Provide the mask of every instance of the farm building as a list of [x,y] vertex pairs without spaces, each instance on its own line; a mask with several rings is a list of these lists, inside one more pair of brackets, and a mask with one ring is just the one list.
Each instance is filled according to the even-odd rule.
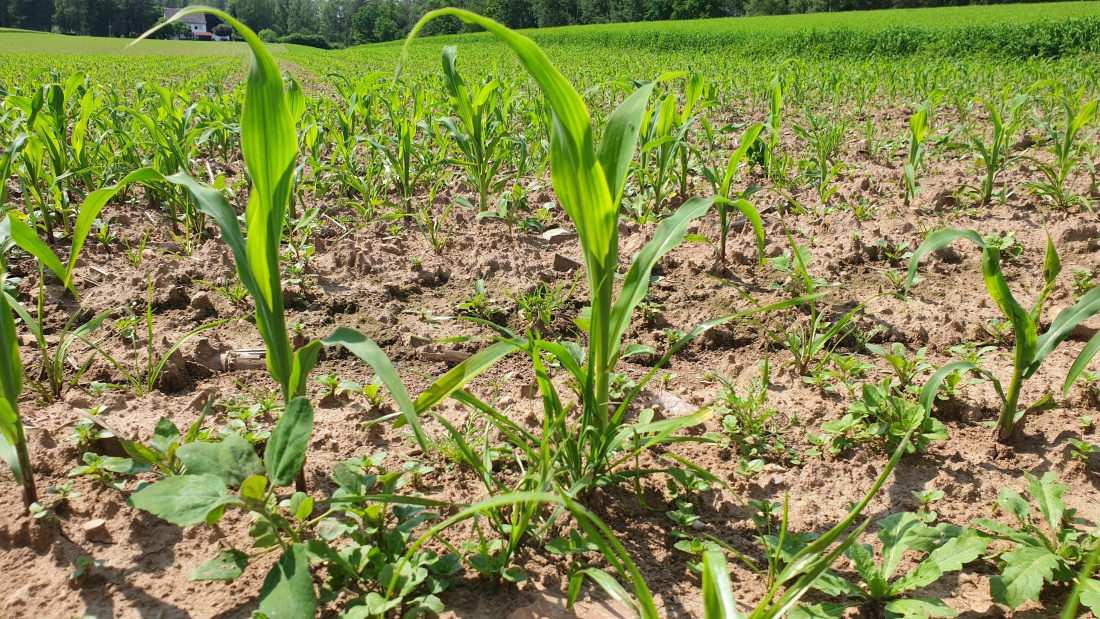
[[[222,23],[222,19],[210,14],[190,14],[183,17],[181,21],[189,27],[189,35],[174,36],[173,39],[185,39],[221,41],[226,41],[230,40],[230,36],[221,36],[214,34],[213,30],[218,25]],[[182,9],[174,8],[164,8],[164,19],[169,19]]]

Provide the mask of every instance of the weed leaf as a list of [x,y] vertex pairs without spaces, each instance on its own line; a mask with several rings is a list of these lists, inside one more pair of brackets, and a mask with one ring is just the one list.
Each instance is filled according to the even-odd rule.
[[289,486],[298,475],[304,465],[310,436],[313,428],[314,412],[307,398],[303,397],[295,397],[287,406],[281,418],[274,429],[268,442],[264,456],[264,465],[273,485],[277,487]]

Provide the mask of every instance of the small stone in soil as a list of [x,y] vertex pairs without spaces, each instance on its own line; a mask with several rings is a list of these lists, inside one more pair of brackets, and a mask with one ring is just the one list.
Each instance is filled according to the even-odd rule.
[[88,541],[108,544],[114,543],[107,529],[105,520],[101,519],[93,519],[83,524],[82,527],[85,537]]

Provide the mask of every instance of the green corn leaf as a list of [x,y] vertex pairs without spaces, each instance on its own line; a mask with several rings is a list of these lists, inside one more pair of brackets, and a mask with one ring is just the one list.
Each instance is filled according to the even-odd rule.
[[905,284],[905,290],[908,291],[916,277],[920,259],[925,255],[945,247],[960,238],[967,238],[984,250],[986,245],[980,235],[971,230],[951,229],[941,229],[930,234],[926,239],[913,253],[910,259],[907,278]]
[[622,337],[629,325],[635,307],[644,298],[649,286],[651,273],[658,260],[681,243],[688,225],[694,220],[704,215],[713,204],[716,198],[704,199],[693,197],[682,205],[673,215],[663,220],[658,227],[653,238],[642,250],[633,261],[623,283],[622,289],[611,310],[610,340],[615,343],[612,360],[618,355],[618,347]]
[[17,452],[16,446],[26,441],[21,438],[23,434],[21,420],[18,414],[18,409],[12,407],[11,403],[6,399],[0,399],[0,456],[10,468],[17,483],[23,484],[25,479],[24,471]]
[[968,361],[958,361],[943,365],[931,375],[921,390],[919,396],[919,402],[924,411],[926,417],[930,416],[939,389],[946,377],[954,372],[962,370],[976,371],[989,378],[998,394],[1003,399],[1005,398],[1000,381],[989,371],[978,366]]
[[657,82],[652,82],[639,88],[633,93],[608,117],[597,152],[597,157],[607,177],[608,187],[613,204],[618,204],[622,196],[628,171],[636,149],[642,117],[645,112],[647,102]]
[[[7,295],[0,295],[0,362],[0,398],[7,402],[10,407],[11,411],[17,411],[19,398],[23,390],[22,362],[19,351],[19,341],[15,326],[14,316],[9,306]],[[2,261],[0,261],[0,284],[6,279],[7,273]]]
[[[828,545],[821,545],[821,537],[805,550],[801,551],[792,561],[798,561],[799,565],[793,573],[798,579],[779,597],[775,603],[768,606],[761,605],[750,615],[749,619],[775,619],[785,616],[828,570],[838,558],[852,546],[870,523],[869,517],[848,535],[828,554],[821,554],[821,550]],[[847,525],[843,522],[829,532],[846,530]],[[776,588],[786,581],[778,579],[769,595],[773,594]],[[878,490],[874,487],[865,500],[869,500]],[[899,449],[904,448],[908,440],[907,435]],[[784,571],[790,570],[790,563]]]
[[19,247],[36,258],[40,263],[61,278],[65,287],[77,295],[76,291],[71,282],[71,271],[63,266],[61,261],[49,246],[44,243],[33,229],[21,220],[10,214],[0,223],[0,239],[10,236],[11,240],[15,242]]
[[755,124],[747,129],[742,136],[738,149],[732,154],[727,164],[727,166],[718,195],[724,198],[728,198],[731,184],[734,176],[738,167],[750,149],[756,142],[764,128],[763,124]]
[[468,358],[434,381],[415,401],[415,409],[417,413],[423,412],[437,405],[450,395],[494,365],[504,356],[521,349],[520,344],[510,341],[503,341],[492,345]]
[[314,339],[301,348],[295,351],[293,355],[292,370],[290,380],[290,392],[296,397],[305,396],[307,383],[309,374],[316,365],[320,351],[323,343]]
[[[206,205],[193,188],[189,187],[201,210],[218,221],[223,237],[233,250],[242,282],[253,296],[257,306],[257,325],[268,348],[267,363],[272,376],[283,388],[285,401],[292,397],[289,387],[293,363],[285,326],[279,255],[286,208],[290,198],[293,171],[298,149],[297,134],[286,98],[282,76],[274,59],[256,34],[225,12],[207,7],[194,6],[181,9],[167,23],[177,21],[190,14],[205,13],[216,15],[235,28],[252,50],[241,122],[241,149],[252,184],[246,215],[247,239],[241,252],[239,239],[230,240],[230,236],[241,236],[234,212],[211,198]],[[142,35],[135,43],[154,32],[155,28]]]
[[240,487],[245,480],[254,475],[263,475],[264,466],[249,442],[237,434],[229,433],[220,441],[215,443],[199,442],[188,443],[179,447],[176,454],[187,468],[187,473],[194,475],[213,475],[219,477],[230,487]]
[[165,478],[140,490],[127,499],[127,505],[153,514],[173,524],[185,527],[205,522],[208,514],[223,506],[238,502],[236,498],[228,494],[226,484],[220,477],[213,475],[179,475]]
[[313,430],[314,412],[308,399],[304,397],[296,397],[288,403],[282,416],[268,440],[264,456],[264,465],[272,484],[277,487],[284,487],[292,484],[304,465],[310,437]]
[[1091,338],[1076,358],[1068,372],[1063,385],[1062,394],[1063,397],[1068,396],[1070,389],[1077,379],[1087,368],[1089,364],[1100,350],[1100,332],[1099,332]]
[[[1036,372],[1045,358],[1057,348],[1065,339],[1069,337],[1077,326],[1100,311],[1100,287],[1087,291],[1076,304],[1063,310],[1055,317],[1047,331],[1037,339],[1034,357],[1027,369],[1024,377],[1028,378]],[[1076,361],[1067,376],[1067,386],[1072,384],[1071,376],[1074,380],[1087,364],[1091,356],[1086,356],[1083,350],[1078,359],[1086,359],[1080,368]]]
[[572,607],[580,593],[583,581],[585,577],[592,579],[611,599],[637,611],[637,604],[618,581],[608,573],[598,568],[587,568],[576,571],[571,577],[569,588],[568,607]]
[[1033,321],[1038,322],[1040,321],[1042,309],[1045,304],[1047,299],[1054,289],[1057,277],[1061,270],[1061,262],[1055,247],[1048,232],[1046,235],[1046,252],[1044,261],[1043,274],[1045,284],[1043,290],[1034,302],[1030,315]]
[[538,84],[551,110],[550,153],[551,180],[560,204],[576,225],[581,244],[593,302],[588,370],[596,395],[596,416],[605,421],[609,368],[613,358],[610,328],[611,303],[618,257],[618,213],[603,166],[596,155],[591,119],[582,97],[551,63],[534,42],[494,21],[464,10],[449,8],[433,11],[425,15],[409,34],[403,50],[403,61],[413,40],[426,23],[440,16],[451,15],[484,28],[512,49],[528,72]]
[[703,573],[702,578],[704,613],[705,619],[743,619],[744,615],[738,610],[732,584],[730,579],[725,555],[720,551],[704,551],[703,556]]
[[321,341],[325,347],[340,345],[371,366],[396,403],[403,416],[404,422],[410,425],[422,449],[428,450],[426,438],[419,421],[417,410],[396,370],[385,353],[372,341],[355,330],[341,327],[334,331],[332,335]]
[[279,560],[271,569],[265,579],[259,595],[259,610],[268,619],[313,619],[317,616],[318,600],[309,569],[309,559],[306,546],[302,544],[294,544],[285,550]]

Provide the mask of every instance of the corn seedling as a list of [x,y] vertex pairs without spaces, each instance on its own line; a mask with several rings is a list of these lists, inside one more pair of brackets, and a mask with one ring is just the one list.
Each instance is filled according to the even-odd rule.
[[932,131],[934,107],[943,96],[942,90],[933,93],[932,98],[926,101],[918,108],[909,121],[910,130],[907,161],[903,168],[903,175],[905,190],[905,200],[906,206],[912,204],[918,190],[917,180],[924,165],[925,149],[927,141]]
[[1095,119],[1100,101],[1094,100],[1085,102],[1083,90],[1072,93],[1065,93],[1063,85],[1057,85],[1056,96],[1064,115],[1064,123],[1057,126],[1053,123],[1041,123],[1051,142],[1050,150],[1054,156],[1054,161],[1048,163],[1031,157],[1029,159],[1043,175],[1043,181],[1028,183],[1033,191],[1047,199],[1054,208],[1065,209],[1083,200],[1074,194],[1069,186],[1074,177],[1075,171],[1084,163],[1091,163],[1084,151],[1082,142],[1087,142],[1091,136],[1082,132]]
[[[23,386],[22,361],[19,350],[19,340],[16,332],[14,315],[7,291],[2,289],[7,284],[7,265],[4,251],[0,247],[0,355],[4,359],[0,366],[0,455],[11,469],[16,481],[22,486],[24,507],[28,510],[38,500],[33,471],[28,451],[26,433],[19,411],[19,400]],[[6,243],[4,230],[0,228],[0,244]]]
[[491,198],[505,182],[500,176],[502,166],[507,162],[504,119],[499,105],[499,82],[491,80],[486,83],[469,87],[458,71],[456,64],[457,48],[449,46],[444,48],[442,61],[444,81],[452,107],[459,120],[448,117],[440,119],[458,146],[461,158],[454,161],[465,170],[467,181],[478,192],[480,209],[487,210]]
[[1028,101],[1028,95],[1019,95],[999,105],[986,99],[977,99],[985,108],[992,125],[990,136],[966,130],[966,138],[983,175],[980,185],[963,187],[972,190],[979,204],[987,204],[997,194],[1004,200],[1008,194],[1005,187],[996,193],[998,177],[1013,160],[1012,141],[1025,122],[1024,108]]
[[[1001,270],[1001,258],[1005,240],[997,235],[981,236],[973,230],[944,229],[931,234],[913,254],[909,267],[907,289],[915,279],[920,258],[959,239],[969,240],[982,250],[982,276],[990,296],[1011,325],[1015,336],[1015,349],[1013,353],[1013,371],[1006,394],[1001,382],[987,372],[1004,404],[996,424],[998,440],[1004,442],[1011,438],[1016,425],[1029,410],[1040,408],[1051,398],[1049,393],[1034,404],[1023,408],[1019,406],[1020,391],[1025,381],[1036,373],[1048,355],[1056,349],[1080,323],[1100,311],[1100,288],[1088,292],[1074,305],[1059,312],[1045,332],[1039,333],[1041,315],[1061,270],[1061,261],[1048,233],[1043,271],[1044,285],[1030,310],[1025,310],[1015,299]],[[1100,349],[1100,338],[1094,337],[1077,357],[1064,382],[1063,394],[1067,393],[1074,381]],[[962,369],[982,371],[980,367],[969,361],[959,361],[942,366],[930,379],[928,384],[939,383],[947,374]]]

